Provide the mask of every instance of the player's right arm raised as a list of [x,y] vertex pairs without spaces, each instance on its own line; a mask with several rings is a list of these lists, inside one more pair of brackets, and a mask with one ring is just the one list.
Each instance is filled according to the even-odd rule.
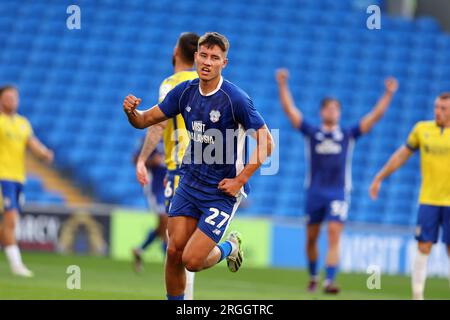
[[376,199],[378,195],[381,185],[382,181],[402,166],[410,157],[414,152],[406,146],[402,146],[394,153],[385,165],[377,174],[372,182],[371,187],[370,185],[369,193],[372,199]]
[[301,111],[296,107],[291,93],[288,86],[288,80],[289,74],[287,69],[278,69],[276,72],[276,78],[278,85],[280,100],[282,106],[284,111],[288,117],[293,127],[300,128],[303,118]]
[[136,109],[141,102],[141,98],[137,98],[133,95],[129,95],[124,99],[123,106],[124,112],[125,112],[131,125],[136,128],[143,129],[161,122],[168,119],[166,116],[157,105],[145,111],[140,111]]

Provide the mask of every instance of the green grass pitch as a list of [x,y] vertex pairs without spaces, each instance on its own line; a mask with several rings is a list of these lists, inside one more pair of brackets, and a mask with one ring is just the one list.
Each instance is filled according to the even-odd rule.
[[[53,254],[25,253],[23,258],[29,268],[35,272],[35,277],[30,279],[19,278],[11,275],[3,255],[0,259],[0,299],[161,299],[165,299],[165,294],[162,264],[147,263],[142,274],[134,274],[130,263],[103,258],[83,256],[64,256]],[[306,293],[307,273],[303,270],[281,269],[264,269],[246,268],[244,263],[243,268],[236,273],[232,273],[223,267],[216,267],[196,274],[195,299],[249,299],[253,300],[280,299],[410,299],[410,277],[381,275],[381,290],[368,290],[366,284],[368,274],[339,274],[338,281],[343,291],[337,296],[330,297],[321,293],[311,294]],[[427,280],[426,299],[450,299],[449,280],[441,278],[431,278]],[[68,290],[65,284],[70,275],[65,272],[69,265],[78,265],[81,269],[81,290]]]

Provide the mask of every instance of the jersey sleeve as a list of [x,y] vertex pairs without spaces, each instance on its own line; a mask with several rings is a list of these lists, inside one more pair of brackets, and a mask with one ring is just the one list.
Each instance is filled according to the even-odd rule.
[[348,132],[350,137],[354,138],[355,139],[359,138],[362,134],[361,128],[360,127],[360,123],[349,128]]
[[24,118],[25,128],[26,126],[27,141],[30,137],[34,136],[34,132],[31,124],[28,120]]
[[415,126],[410,133],[407,139],[406,146],[406,147],[412,151],[416,151],[420,146],[419,130],[419,124],[416,124]]
[[309,137],[314,135],[315,130],[318,129],[313,126],[307,121],[303,119],[301,123],[299,128],[298,128],[300,132],[302,132],[304,135]]
[[180,100],[183,93],[189,84],[189,80],[181,83],[167,93],[162,102],[161,101],[158,105],[161,110],[168,118],[172,118],[177,115],[181,113],[180,106]]
[[235,119],[238,123],[242,124],[245,130],[253,129],[256,130],[260,129],[265,123],[263,118],[253,105],[253,101],[247,96],[243,96],[235,101],[234,106],[234,115]]

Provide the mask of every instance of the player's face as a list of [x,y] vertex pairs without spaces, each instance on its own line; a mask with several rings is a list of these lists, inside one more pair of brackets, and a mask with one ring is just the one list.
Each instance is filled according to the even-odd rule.
[[450,124],[450,99],[437,99],[435,103],[435,116],[436,124],[439,126],[449,126]]
[[340,119],[341,112],[339,103],[335,101],[330,101],[322,108],[321,113],[321,117],[324,124],[329,125],[337,125]]
[[14,113],[17,111],[19,99],[17,90],[13,89],[9,89],[5,91],[4,91],[2,95],[0,97],[0,102],[1,110],[4,112],[9,114]]
[[215,45],[208,48],[209,47],[202,45],[204,46],[200,46],[199,51],[195,53],[195,59],[197,71],[199,78],[204,81],[209,81],[216,78],[220,76],[222,70],[227,64],[227,59],[224,53],[219,46]]

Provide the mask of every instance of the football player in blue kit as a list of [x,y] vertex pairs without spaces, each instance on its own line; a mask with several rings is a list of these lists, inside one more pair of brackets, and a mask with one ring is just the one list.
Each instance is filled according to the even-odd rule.
[[363,134],[367,133],[381,118],[387,109],[398,86],[396,79],[388,78],[385,82],[385,92],[373,109],[354,126],[342,129],[339,125],[341,110],[339,100],[332,98],[324,98],[320,106],[321,126],[315,126],[305,120],[300,110],[296,107],[288,86],[288,71],[282,68],[276,72],[281,104],[293,127],[299,130],[305,136],[306,152],[309,169],[306,175],[305,187],[307,195],[306,199],[307,233],[306,249],[310,279],[308,291],[313,292],[317,289],[318,281],[318,252],[317,243],[321,225],[324,221],[328,222],[328,250],[326,261],[324,288],[325,293],[335,294],[339,292],[339,288],[335,285],[335,281],[339,259],[339,241],[347,215],[349,206],[351,186],[351,168],[352,156],[355,140]]
[[[200,78],[183,82],[170,91],[162,102],[147,111],[135,110],[142,100],[130,94],[124,100],[123,107],[130,123],[137,128],[145,128],[180,114],[183,116],[190,139],[190,144],[183,159],[184,174],[174,195],[169,211],[168,233],[169,239],[165,266],[167,298],[171,300],[184,300],[185,278],[185,269],[196,272],[213,266],[226,258],[229,270],[236,272],[243,260],[240,235],[231,231],[226,241],[219,243],[235,213],[240,202],[249,192],[248,180],[268,157],[274,146],[272,137],[264,121],[253,105],[252,101],[244,91],[222,77],[222,69],[226,67],[229,42],[224,36],[215,32],[208,32],[199,39],[198,50],[195,55],[196,69]],[[247,161],[246,134],[252,135],[256,140],[256,148]]]
[[[167,223],[167,219],[165,207],[164,181],[167,171],[167,169],[164,163],[164,147],[161,141],[146,160],[145,164],[149,172],[149,179],[150,183],[145,184],[143,187],[144,194],[147,200],[148,208],[158,215],[158,224],[156,228],[149,230],[145,240],[137,247],[132,250],[132,252],[134,259],[134,268],[137,273],[140,273],[143,269],[143,265],[142,252],[150,246],[157,237],[161,238],[163,252],[165,255],[167,244],[167,237],[166,233]],[[141,143],[134,157],[134,161],[136,162],[140,153],[144,140],[142,139]]]

